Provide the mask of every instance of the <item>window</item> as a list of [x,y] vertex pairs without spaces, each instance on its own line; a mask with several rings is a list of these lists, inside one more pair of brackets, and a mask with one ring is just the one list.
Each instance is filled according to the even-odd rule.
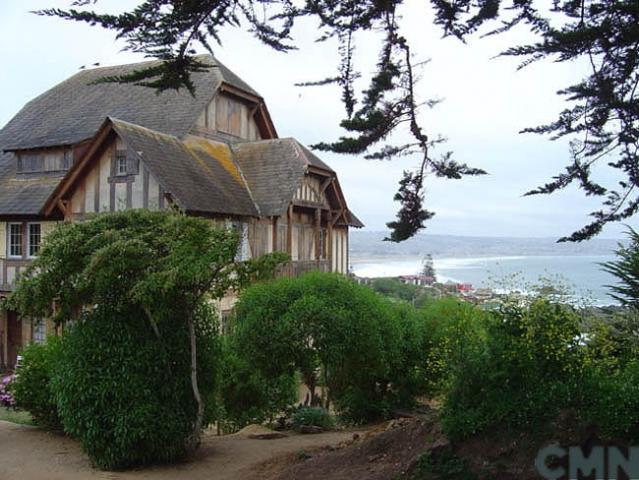
[[116,175],[128,175],[127,159],[127,155],[126,151],[116,151]]
[[23,225],[20,223],[10,223],[8,226],[8,234],[9,238],[8,245],[8,257],[23,257]]
[[37,343],[44,343],[46,339],[46,325],[45,321],[41,318],[33,318],[31,321],[31,337],[32,342]]
[[17,173],[31,174],[35,173],[58,172],[68,170],[71,166],[73,162],[73,151],[70,149],[44,149],[17,153]]
[[34,257],[38,255],[40,249],[41,239],[41,224],[37,223],[28,224],[28,230],[29,234],[28,241],[28,253],[29,257]]
[[327,230],[325,229],[321,229],[319,233],[320,233],[319,238],[319,251],[320,259],[326,259],[327,257]]

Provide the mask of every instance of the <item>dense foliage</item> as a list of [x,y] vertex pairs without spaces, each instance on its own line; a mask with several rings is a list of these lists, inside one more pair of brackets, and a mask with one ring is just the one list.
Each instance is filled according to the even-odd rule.
[[[198,446],[201,430],[211,418],[213,383],[220,365],[215,365],[209,350],[218,348],[212,342],[216,328],[216,315],[210,308],[211,301],[222,297],[230,289],[270,275],[285,256],[276,254],[247,262],[235,262],[240,237],[234,231],[215,229],[209,221],[168,211],[129,210],[95,217],[84,222],[63,224],[47,236],[37,258],[21,278],[8,302],[23,316],[50,316],[58,323],[75,322],[63,349],[64,368],[53,380],[59,412],[65,430],[78,437],[96,465],[111,468],[172,459]],[[173,416],[174,424],[168,429],[161,425]]]
[[[417,233],[434,214],[423,207],[424,183],[427,174],[454,179],[486,172],[454,161],[449,152],[438,158],[432,154],[433,146],[441,141],[423,128],[419,112],[420,105],[434,106],[438,101],[417,98],[416,46],[410,43],[402,29],[402,7],[406,1],[341,1],[236,0],[225,2],[210,0],[179,1],[173,0],[141,0],[136,8],[120,14],[98,13],[90,8],[48,9],[38,13],[102,26],[112,30],[125,41],[128,49],[166,61],[122,77],[109,78],[104,81],[133,82],[161,90],[184,87],[194,90],[190,74],[206,68],[194,55],[194,43],[200,43],[210,50],[209,39],[219,40],[219,33],[226,27],[248,27],[257,39],[276,50],[285,52],[295,49],[294,26],[301,19],[310,18],[318,22],[318,41],[336,39],[340,61],[335,71],[327,78],[304,85],[338,84],[341,88],[346,117],[340,124],[347,134],[336,141],[314,145],[318,149],[351,154],[366,154],[367,158],[384,159],[416,153],[421,160],[417,171],[405,171],[395,198],[401,205],[396,221],[389,222],[390,240],[401,241]],[[502,34],[516,27],[527,28],[534,35],[532,44],[508,47],[501,55],[523,58],[522,66],[544,59],[560,62],[584,61],[590,71],[579,81],[558,92],[569,104],[557,120],[525,131],[571,139],[571,159],[565,170],[550,182],[528,194],[552,193],[575,183],[588,195],[603,197],[603,209],[591,213],[594,221],[564,239],[581,240],[597,235],[606,223],[630,217],[639,210],[639,199],[635,191],[639,184],[636,168],[639,139],[639,101],[637,87],[639,76],[638,30],[639,8],[636,2],[613,0],[571,0],[548,2],[541,0],[434,0],[424,12],[426,25],[442,29],[444,36],[454,36],[465,42],[476,32],[492,35]],[[365,68],[357,63],[356,44],[364,32],[375,32],[380,36],[377,69],[365,78],[369,85],[358,95],[354,86]],[[616,188],[608,188],[591,178],[592,167],[602,159],[622,177]],[[387,138],[401,127],[405,127],[409,141],[392,145]],[[94,3],[88,0],[73,1],[75,8]]]
[[[176,325],[168,319],[158,322],[159,334],[168,341],[160,341],[149,327],[143,311],[138,309],[111,311],[106,308],[100,308],[68,329],[64,336],[64,342],[53,383],[60,415],[66,432],[79,439],[83,448],[98,467],[111,470],[158,462],[168,462],[181,457],[186,453],[198,408],[191,389],[190,370],[189,335],[185,323]],[[205,311],[196,316],[199,389],[206,406],[204,425],[213,420],[215,411],[215,394],[220,365],[217,330]]]
[[450,389],[458,374],[463,374],[469,359],[483,348],[486,335],[486,314],[472,304],[453,298],[446,298],[429,302],[416,312],[418,320],[417,324],[418,332],[418,363],[421,377],[426,384],[428,393],[432,396],[444,396]]
[[298,376],[289,372],[272,377],[264,375],[243,357],[238,354],[238,348],[229,337],[223,339],[224,349],[223,362],[221,366],[220,385],[221,412],[218,420],[221,428],[224,432],[231,432],[236,431],[250,424],[258,424],[268,421],[272,421],[277,414],[283,412],[297,401],[299,382]]
[[27,346],[22,350],[23,362],[18,374],[12,383],[11,388],[17,407],[29,412],[35,424],[47,428],[55,430],[62,430],[62,425],[59,417],[55,394],[51,382],[59,363],[61,351],[61,342],[59,338],[50,336],[44,344],[38,344],[34,343]]
[[456,370],[452,385],[447,397],[444,413],[444,424],[449,434],[455,438],[468,436],[493,425],[527,428],[541,424],[544,420],[553,418],[561,408],[571,404],[572,396],[580,386],[584,364],[583,356],[579,347],[579,318],[570,308],[551,304],[543,300],[538,300],[530,305],[507,305],[487,318],[485,343],[464,358],[463,368]]
[[245,292],[236,308],[236,319],[232,333],[241,356],[263,375],[270,378],[300,372],[303,381],[312,393],[313,405],[318,404],[317,386],[326,387],[324,398],[319,401],[327,408],[333,405],[341,416],[352,421],[362,421],[378,417],[404,402],[413,402],[413,394],[420,389],[414,377],[417,350],[408,348],[414,337],[409,331],[414,321],[410,311],[385,301],[370,290],[340,275],[313,272],[296,279],[280,279],[269,284],[254,285]]

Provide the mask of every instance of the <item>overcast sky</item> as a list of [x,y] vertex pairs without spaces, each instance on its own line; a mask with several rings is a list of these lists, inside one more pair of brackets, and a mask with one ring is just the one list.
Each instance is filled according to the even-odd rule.
[[[551,142],[541,136],[517,134],[522,128],[553,120],[564,106],[554,92],[579,77],[583,67],[578,64],[538,64],[518,72],[515,59],[491,59],[511,42],[525,40],[526,34],[520,31],[507,37],[471,40],[466,46],[453,39],[441,40],[441,33],[432,27],[425,1],[409,0],[402,19],[403,33],[412,43],[416,61],[432,59],[422,70],[418,93],[422,100],[437,97],[444,101],[433,110],[422,112],[423,122],[431,136],[442,134],[450,140],[440,150],[453,150],[457,160],[487,170],[491,175],[461,180],[428,179],[426,206],[437,214],[428,224],[426,233],[487,236],[560,236],[570,233],[588,221],[587,214],[599,204],[575,189],[550,196],[522,197],[524,192],[546,181],[561,170],[568,160],[567,142]],[[4,125],[26,102],[78,71],[79,67],[96,63],[110,65],[145,60],[138,55],[121,51],[123,44],[114,42],[114,34],[99,28],[33,15],[28,10],[54,6],[67,7],[71,0],[0,0],[0,126]],[[335,74],[337,58],[334,45],[313,43],[316,27],[308,21],[294,32],[301,50],[287,54],[277,53],[261,45],[248,34],[238,30],[223,32],[223,46],[213,46],[216,56],[264,96],[280,137],[294,137],[306,144],[336,139],[340,133],[338,124],[344,113],[335,88],[296,88],[293,83],[323,78]],[[392,201],[402,170],[418,165],[418,158],[406,158],[389,162],[372,162],[357,157],[320,154],[337,171],[350,208],[364,221],[367,230],[384,230],[386,222],[393,219],[398,205]],[[375,65],[377,40],[374,35],[368,35],[357,44],[357,57],[363,73],[370,73]],[[606,228],[603,237],[619,237],[624,227],[617,225]],[[101,3],[122,8],[140,3],[135,0]]]

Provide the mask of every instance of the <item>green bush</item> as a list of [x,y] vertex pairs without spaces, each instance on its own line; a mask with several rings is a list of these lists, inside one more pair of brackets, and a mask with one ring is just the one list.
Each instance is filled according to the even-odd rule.
[[220,388],[221,406],[220,423],[225,432],[233,432],[253,423],[262,423],[268,420],[272,420],[275,415],[283,411],[297,400],[299,380],[296,375],[288,373],[275,377],[267,377],[263,375],[237,354],[237,349],[228,338],[225,338],[224,357],[221,368]]
[[470,358],[477,354],[483,347],[486,335],[486,313],[470,303],[450,297],[429,302],[416,312],[417,334],[418,347],[420,354],[417,365],[420,370],[420,376],[426,384],[426,389],[431,396],[445,395],[449,390],[457,375],[466,368]]
[[589,371],[581,390],[582,396],[578,410],[580,416],[587,424],[596,425],[604,436],[610,439],[616,440],[623,439],[634,445],[639,439],[639,359],[624,366],[613,374],[600,369],[596,369]]
[[[157,337],[149,326],[144,313],[133,308],[115,311],[100,306],[65,332],[57,373],[52,382],[65,432],[78,438],[82,446],[96,466],[106,469],[119,469],[151,463],[172,461],[185,454],[197,412],[190,379],[189,335],[186,325],[157,318],[161,337]],[[219,350],[217,344],[215,326],[205,312],[199,312],[197,320],[197,338],[199,389],[207,404],[206,419],[212,421],[215,408],[214,398]]]
[[34,423],[42,427],[54,430],[61,430],[62,426],[60,422],[55,396],[51,388],[51,380],[58,365],[61,345],[60,338],[50,336],[44,344],[31,343],[22,350],[23,360],[22,365],[11,386],[17,407],[30,413]]
[[313,272],[295,279],[280,279],[268,284],[255,285],[244,293],[236,308],[236,320],[232,332],[241,357],[268,379],[300,372],[302,379],[313,393],[319,385],[329,387],[327,400],[345,420],[356,422],[366,421],[383,415],[403,401],[412,401],[412,393],[405,394],[407,388],[415,389],[415,368],[405,363],[415,355],[406,355],[402,340],[403,332],[410,330],[411,315],[401,306],[397,306],[341,275]]
[[467,436],[491,426],[498,425],[517,428],[533,428],[556,416],[560,409],[573,405],[576,393],[581,389],[585,362],[583,352],[579,342],[579,318],[572,309],[539,300],[528,306],[509,305],[493,315],[488,323],[486,340],[483,348],[474,351],[464,359],[464,365],[456,371],[451,390],[446,399],[443,412],[443,423],[448,435],[454,439]]
[[301,407],[293,414],[292,419],[293,428],[298,431],[303,427],[319,427],[325,430],[333,429],[335,425],[333,419],[325,408],[318,407]]

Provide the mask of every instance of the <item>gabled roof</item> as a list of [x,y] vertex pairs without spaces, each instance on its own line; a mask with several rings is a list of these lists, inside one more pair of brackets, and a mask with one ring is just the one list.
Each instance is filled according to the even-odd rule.
[[[346,203],[334,170],[303,145],[293,138],[285,138],[233,144],[231,148],[247,182],[253,198],[257,205],[262,216],[278,216],[284,214],[296,191],[300,185],[305,174],[310,171],[334,178],[335,190],[340,202]],[[346,208],[346,223],[359,228],[365,225]]]
[[183,141],[174,136],[161,133],[117,119],[108,118],[104,123],[84,158],[74,165],[47,204],[50,211],[56,197],[71,189],[74,181],[81,176],[91,165],[95,153],[106,140],[110,131],[114,131],[127,147],[127,151],[134,155],[145,164],[165,191],[185,210],[193,212],[217,212],[231,215],[258,216],[258,211],[250,196],[248,189],[239,169],[233,162],[229,147],[225,144],[198,137],[189,137]]
[[[335,172],[295,140],[291,138],[241,143],[231,145],[197,136],[189,135],[182,139],[109,117],[99,130],[83,158],[75,164],[49,198],[44,213],[49,214],[55,208],[58,198],[63,198],[73,191],[74,186],[90,167],[105,145],[117,134],[129,152],[143,162],[165,191],[185,210],[200,213],[266,217],[283,215],[306,174],[311,170],[315,173],[320,172],[336,183]],[[355,226],[362,226],[346,209],[344,221]],[[341,190],[336,186],[341,205],[345,205]]]
[[194,97],[185,89],[164,91],[158,94],[153,88],[117,83],[93,83],[102,78],[125,75],[158,63],[157,61],[91,69],[79,72],[26,104],[20,111],[0,132],[0,149],[12,150],[76,144],[93,137],[107,115],[113,117],[180,138],[188,133],[205,107],[212,99],[217,89],[223,82],[256,97],[261,98],[252,88],[212,56],[204,54],[197,59],[214,66],[206,71],[191,74],[196,93]]
[[265,216],[278,216],[285,212],[305,173],[308,162],[303,158],[295,140],[287,138],[282,139],[242,143],[233,145],[232,147],[236,160],[245,176],[255,202],[259,205],[261,214]]

